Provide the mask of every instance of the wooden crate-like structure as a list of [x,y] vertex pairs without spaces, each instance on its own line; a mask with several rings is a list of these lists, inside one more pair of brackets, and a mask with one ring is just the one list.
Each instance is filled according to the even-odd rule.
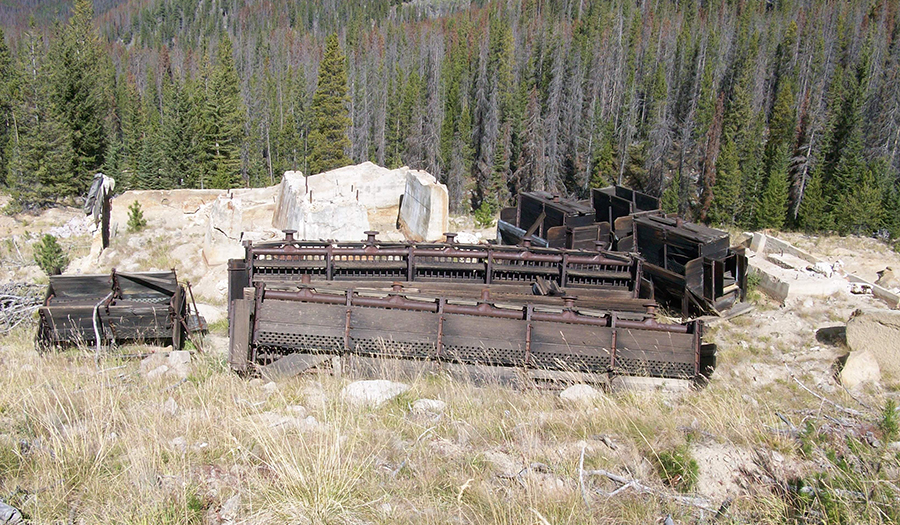
[[[39,310],[39,324],[36,339],[39,348],[46,349],[54,346],[80,344],[96,345],[98,331],[102,343],[133,341],[171,343],[176,350],[182,347],[187,328],[187,301],[184,287],[178,283],[175,272],[114,272],[110,274],[94,275],[67,275],[51,276],[44,303]],[[95,313],[98,322],[95,330]]]
[[595,245],[600,239],[600,234],[594,223],[594,211],[589,202],[566,199],[543,191],[519,193],[517,207],[503,209],[498,224],[498,232],[503,244],[514,245],[526,240],[535,246],[555,248],[584,249],[595,249]]
[[403,286],[391,291],[353,288],[340,281],[325,287],[308,283],[295,287],[267,287],[264,282],[246,290],[243,298],[234,301],[230,326],[230,366],[239,373],[251,372],[255,366],[271,363],[291,354],[351,355],[423,360],[495,367],[514,367],[531,370],[662,377],[705,381],[715,366],[715,346],[701,344],[702,324],[699,320],[681,324],[660,324],[653,319],[652,307],[641,313],[600,312],[576,307],[571,299],[563,305],[539,305],[528,302],[498,302],[487,292],[478,301],[449,294],[407,290]]

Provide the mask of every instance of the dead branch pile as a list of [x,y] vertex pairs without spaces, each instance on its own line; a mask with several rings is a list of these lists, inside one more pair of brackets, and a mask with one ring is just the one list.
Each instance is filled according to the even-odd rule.
[[24,322],[32,321],[33,315],[43,302],[44,287],[38,285],[23,283],[7,283],[0,285],[0,333],[5,335]]

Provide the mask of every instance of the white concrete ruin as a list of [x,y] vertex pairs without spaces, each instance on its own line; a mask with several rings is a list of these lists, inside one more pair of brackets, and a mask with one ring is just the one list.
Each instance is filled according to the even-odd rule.
[[822,260],[782,240],[755,231],[752,236],[747,254],[750,270],[760,276],[760,289],[771,297],[782,302],[796,297],[829,296],[841,290],[859,294],[858,290],[870,290],[873,295],[886,303],[892,308],[900,308],[900,296],[885,288],[869,282],[853,274],[845,274],[839,260],[833,264]]
[[354,166],[349,166],[307,177],[299,172],[286,172],[279,187],[272,224],[275,228],[296,230],[298,239],[327,239],[357,241],[366,237],[363,233],[376,227],[375,223],[388,217],[401,224],[401,229],[407,238],[414,240],[439,240],[448,227],[448,196],[446,187],[426,172],[402,168],[391,170],[367,162]]

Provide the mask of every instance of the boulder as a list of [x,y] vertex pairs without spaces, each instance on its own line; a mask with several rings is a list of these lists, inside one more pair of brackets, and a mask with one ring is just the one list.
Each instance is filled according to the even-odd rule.
[[384,380],[366,380],[354,382],[348,385],[342,390],[341,394],[344,400],[355,406],[362,407],[377,407],[407,391],[410,387],[406,384]]
[[562,402],[574,405],[590,405],[604,397],[602,393],[590,385],[582,384],[577,384],[571,386],[560,392],[559,396]]
[[842,385],[849,389],[855,388],[865,383],[875,383],[881,380],[881,373],[879,363],[871,351],[865,350],[855,351],[850,353],[840,373],[840,381]]
[[881,374],[887,383],[900,386],[900,311],[881,309],[859,309],[853,313],[847,324],[847,343],[851,350],[851,358],[854,352],[869,351],[879,366]]

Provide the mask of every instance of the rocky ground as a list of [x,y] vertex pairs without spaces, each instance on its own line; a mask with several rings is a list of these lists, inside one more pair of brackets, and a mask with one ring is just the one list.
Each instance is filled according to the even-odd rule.
[[[236,377],[227,368],[223,270],[207,264],[197,250],[204,234],[199,227],[150,228],[137,234],[119,230],[110,249],[94,261],[85,261],[91,249],[90,227],[79,210],[59,209],[36,215],[0,216],[2,276],[7,282],[46,280],[30,262],[31,243],[43,233],[55,232],[81,271],[105,271],[112,267],[135,270],[176,268],[180,276],[195,283],[213,330],[197,351],[187,355],[149,347],[124,347],[108,353],[98,364],[86,348],[39,356],[32,345],[33,327],[20,327],[0,340],[0,496],[33,523],[662,523],[669,515],[674,523],[896,523],[900,518],[900,441],[896,391],[879,382],[866,382],[849,391],[835,377],[847,348],[840,340],[816,334],[820,328],[844,325],[855,309],[883,307],[872,296],[843,293],[779,304],[756,294],[751,313],[711,324],[706,338],[719,345],[719,365],[710,384],[697,392],[609,391],[582,386],[567,390],[466,383],[434,370],[413,373],[387,365],[376,377],[317,373],[274,382]],[[782,234],[798,246],[827,260],[839,258],[858,274],[900,264],[899,255],[868,239],[811,238]],[[475,230],[466,218],[456,218],[452,228],[489,238],[490,230]]]

